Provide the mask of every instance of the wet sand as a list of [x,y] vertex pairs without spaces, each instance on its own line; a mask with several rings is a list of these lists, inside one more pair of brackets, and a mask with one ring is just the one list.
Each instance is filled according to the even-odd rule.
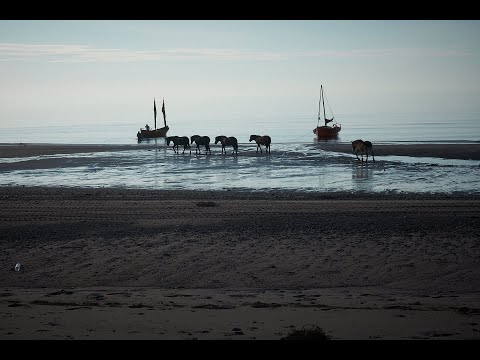
[[[480,339],[480,246],[480,196],[386,195],[336,193],[316,195],[292,192],[168,191],[105,189],[0,187],[0,264],[0,339],[178,339],[275,340],[284,338],[294,329],[321,328],[330,339]],[[21,271],[13,270],[18,262]]]
[[[398,144],[393,145],[381,144],[374,144],[374,155],[377,157],[393,155],[400,156],[427,157],[439,157],[449,159],[480,160],[480,144],[475,143],[473,144]],[[117,145],[85,145],[51,144],[21,144],[15,143],[5,144],[0,144],[0,158],[23,157],[58,154],[85,153],[94,152],[117,151],[140,149],[153,149],[158,146],[153,143],[149,144]],[[326,151],[332,151],[348,153],[352,154],[352,149],[350,144],[323,143],[319,142],[317,147]],[[212,149],[216,150],[217,145],[212,145]],[[272,155],[275,150],[272,144]],[[238,155],[242,156],[241,151]]]

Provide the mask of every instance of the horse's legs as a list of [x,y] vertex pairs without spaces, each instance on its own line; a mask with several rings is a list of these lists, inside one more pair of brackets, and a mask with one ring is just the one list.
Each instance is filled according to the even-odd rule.
[[[362,162],[363,162],[363,151],[357,149],[356,152],[357,159]],[[358,157],[358,153],[360,153],[361,157],[361,158]]]
[[[361,150],[361,159],[362,157],[361,161],[364,162],[364,155],[367,155],[367,152],[365,147],[364,146]],[[367,159],[368,161],[368,158]]]

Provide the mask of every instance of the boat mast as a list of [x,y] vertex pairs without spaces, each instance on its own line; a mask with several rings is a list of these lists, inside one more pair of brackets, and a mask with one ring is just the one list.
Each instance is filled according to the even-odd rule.
[[157,109],[156,111],[155,97],[154,99],[154,130],[158,129],[157,128],[156,123]]
[[164,104],[164,100],[163,98],[162,107],[162,112],[163,114],[165,128],[167,126],[166,119],[165,108]]
[[324,116],[325,126],[327,126],[326,116],[325,111],[324,99],[323,92],[323,87],[321,87],[322,95],[322,105],[323,103]]
[[322,86],[320,90],[319,103],[318,115],[317,124],[317,128],[319,125],[320,116],[321,108],[321,100]]

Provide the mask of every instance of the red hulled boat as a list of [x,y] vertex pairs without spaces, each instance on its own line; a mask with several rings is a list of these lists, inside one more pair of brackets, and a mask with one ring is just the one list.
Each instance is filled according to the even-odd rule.
[[[324,98],[323,86],[322,85],[320,91],[319,108],[317,126],[313,131],[317,138],[317,140],[328,139],[334,139],[338,137],[338,134],[341,130],[341,124],[335,123],[331,126],[327,125],[335,120],[332,112],[332,116],[329,120],[326,116]],[[321,109],[323,105],[323,117],[324,125],[320,126],[321,114]]]

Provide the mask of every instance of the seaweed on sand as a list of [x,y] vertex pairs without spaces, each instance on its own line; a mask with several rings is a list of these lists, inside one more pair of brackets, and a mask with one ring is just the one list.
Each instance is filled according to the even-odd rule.
[[281,338],[281,340],[304,340],[323,341],[331,339],[321,328],[315,325],[307,325],[312,328],[306,328],[307,324],[300,329],[295,329],[290,332],[286,337]]
[[202,207],[214,207],[218,205],[215,202],[211,201],[202,201],[197,203],[197,206]]

